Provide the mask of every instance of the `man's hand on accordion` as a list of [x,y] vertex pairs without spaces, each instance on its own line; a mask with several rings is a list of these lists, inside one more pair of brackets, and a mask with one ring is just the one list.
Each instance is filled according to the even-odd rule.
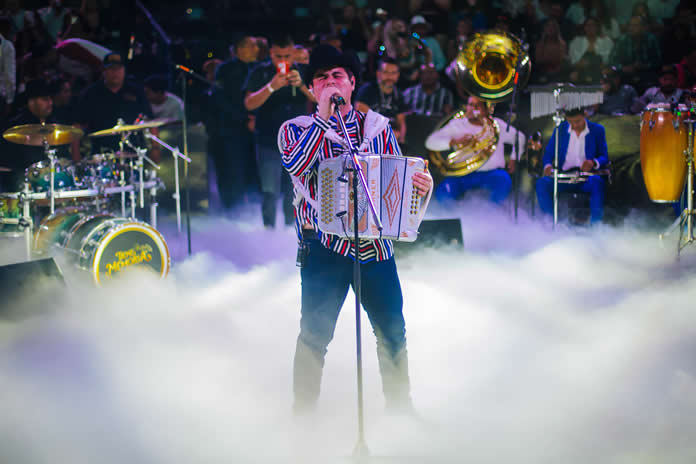
[[427,194],[432,187],[433,181],[432,177],[427,169],[425,172],[417,172],[412,176],[413,183],[416,188],[419,195],[423,196]]

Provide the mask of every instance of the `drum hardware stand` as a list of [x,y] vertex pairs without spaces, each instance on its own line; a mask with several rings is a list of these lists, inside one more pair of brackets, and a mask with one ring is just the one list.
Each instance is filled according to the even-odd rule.
[[[173,196],[176,206],[177,228],[180,233],[181,231],[181,214],[180,191],[178,160],[180,158],[184,160],[186,167],[191,162],[190,158],[179,151],[178,147],[173,147],[163,141],[149,132],[150,131],[145,131],[145,137],[149,139],[153,140],[172,153],[174,160],[175,184],[175,192]],[[190,255],[190,217],[189,220],[189,227],[187,231],[189,235],[188,244]],[[188,211],[186,215],[190,215]]]
[[[188,140],[187,131],[188,127],[187,120],[187,79],[186,74],[187,74],[210,86],[211,82],[203,76],[198,74],[186,67],[176,64],[175,68],[180,71],[179,78],[182,88],[182,94],[181,96],[184,107],[182,120],[184,155],[188,162],[184,166],[184,184],[186,207],[187,231],[187,236],[188,254],[191,255],[191,241],[190,218],[190,199],[189,176],[189,166],[190,162],[188,148]],[[222,87],[217,83],[212,83],[213,86]]]
[[144,175],[143,171],[144,169],[144,165],[143,160],[145,160],[152,165],[155,169],[160,170],[160,166],[151,159],[146,155],[148,149],[144,148],[140,148],[133,145],[128,138],[125,138],[124,143],[129,147],[135,151],[138,157],[136,162],[136,166],[138,170],[139,176],[139,193],[140,207],[144,209]]
[[25,182],[23,191],[19,195],[19,200],[22,206],[22,216],[19,220],[18,225],[23,228],[25,243],[25,249],[27,260],[31,261],[32,255],[33,220],[31,216],[31,208],[30,210],[31,200],[29,196],[31,192],[29,183]]
[[156,183],[156,179],[157,179],[155,171],[150,171],[150,175],[151,181],[155,184],[150,190],[150,224],[153,228],[157,229],[157,210],[158,204],[156,200],[156,194],[157,190]]
[[[520,70],[523,65],[523,56],[527,53],[518,53],[516,63],[513,90],[510,104],[506,119],[506,132],[510,132],[511,121],[514,113],[516,116],[517,108],[517,94],[519,87],[519,78]],[[515,127],[515,135],[514,152],[517,166],[513,174],[514,190],[514,218],[516,223],[518,219],[518,210],[519,184],[519,166],[520,158],[518,154],[519,150],[519,130]],[[526,52],[528,49],[528,45],[522,42],[522,47]],[[526,57],[527,61],[530,58]]]
[[44,151],[46,155],[49,159],[50,165],[50,183],[49,187],[50,203],[50,214],[53,215],[55,211],[55,180],[56,150],[50,148],[48,141],[44,139],[43,144]]
[[362,186],[366,199],[380,234],[383,227],[370,194],[364,173],[358,157],[358,152],[351,140],[339,108],[346,103],[340,96],[335,96],[331,99],[334,104],[336,117],[350,152],[352,162],[353,178],[352,186],[353,202],[354,247],[355,253],[353,282],[355,297],[356,339],[356,353],[358,416],[358,440],[353,452],[353,457],[360,459],[369,456],[369,450],[365,442],[362,356],[361,325],[361,278],[360,255],[358,193],[358,182]]
[[[125,190],[120,191],[121,203],[121,216],[124,217],[126,216],[126,195]],[[119,174],[120,174],[119,185],[122,189],[126,185],[125,178],[125,173],[122,169]]]
[[[682,249],[696,240],[693,233],[694,218],[695,214],[693,201],[694,187],[693,183],[694,171],[694,124],[696,124],[696,120],[692,119],[682,121],[688,125],[688,143],[687,148],[684,152],[687,162],[687,187],[686,191],[687,197],[687,207],[675,221],[666,231],[659,235],[660,241],[669,235],[678,227],[680,231],[677,247],[677,258],[678,260]],[[686,226],[686,237],[684,237],[684,226]]]

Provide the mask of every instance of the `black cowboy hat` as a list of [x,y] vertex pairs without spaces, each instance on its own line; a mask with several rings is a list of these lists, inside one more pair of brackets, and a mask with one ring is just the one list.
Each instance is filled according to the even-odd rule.
[[354,76],[357,83],[361,70],[361,65],[359,60],[355,54],[348,52],[344,53],[332,46],[327,44],[315,46],[310,55],[310,61],[305,70],[305,74],[304,78],[305,82],[310,83],[317,72],[328,69],[339,67],[343,68]]

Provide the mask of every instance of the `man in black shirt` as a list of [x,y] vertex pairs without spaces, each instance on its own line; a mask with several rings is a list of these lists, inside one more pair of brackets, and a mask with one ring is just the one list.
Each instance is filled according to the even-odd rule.
[[244,106],[243,88],[251,68],[255,65],[259,48],[253,37],[245,34],[234,43],[235,57],[219,65],[215,72],[215,81],[217,86],[212,94],[219,109],[219,120],[222,149],[213,154],[214,158],[218,189],[223,207],[230,208],[240,201],[242,196],[254,186],[252,180],[257,174],[251,170],[255,167],[253,138],[248,126],[250,114]]
[[[14,143],[7,141],[3,138],[0,144],[0,165],[10,169],[10,173],[4,173],[0,179],[1,188],[7,191],[16,191],[20,189],[25,177],[25,169],[37,162],[48,159],[42,146],[32,146]],[[52,94],[53,90],[49,84],[42,80],[34,80],[27,83],[25,93],[27,100],[26,106],[1,129],[3,133],[8,129],[16,126],[42,123],[51,124],[56,122],[52,116],[53,108]],[[58,156],[67,157],[68,153],[65,147],[56,147]]]
[[[103,78],[85,90],[81,96],[76,117],[77,122],[87,134],[115,126],[120,118],[126,124],[132,124],[139,118],[152,118],[151,108],[145,96],[142,88],[125,80],[125,67],[120,53],[113,52],[106,55],[103,61],[104,65]],[[118,143],[121,136],[106,136],[92,139],[93,147],[102,150],[118,150]],[[160,151],[157,145],[153,144],[149,157],[155,161],[159,161]]]
[[399,66],[393,58],[385,57],[380,62],[376,73],[377,81],[363,84],[358,91],[355,98],[355,106],[358,111],[365,112],[372,110],[390,119],[390,123],[399,143],[404,145],[406,134],[406,114],[409,109],[400,91],[396,86],[399,76]]
[[293,41],[288,36],[271,40],[270,54],[271,59],[258,65],[251,71],[245,86],[245,98],[244,103],[247,110],[255,112],[255,127],[254,136],[257,162],[263,195],[262,213],[264,225],[268,227],[275,227],[276,201],[278,193],[283,192],[283,208],[286,226],[294,223],[293,192],[291,180],[282,167],[279,155],[277,138],[280,127],[289,117],[309,113],[308,102],[315,102],[314,97],[301,80],[301,65],[292,63],[295,50]]

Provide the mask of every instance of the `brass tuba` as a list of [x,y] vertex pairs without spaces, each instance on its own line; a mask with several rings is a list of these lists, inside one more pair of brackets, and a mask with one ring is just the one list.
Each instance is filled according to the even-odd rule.
[[[496,31],[491,31],[484,33],[476,33],[462,47],[456,59],[456,83],[459,94],[463,97],[468,94],[480,98],[490,104],[506,100],[512,96],[516,77],[520,88],[527,84],[531,71],[531,61],[520,40],[512,34]],[[482,130],[473,137],[472,141],[464,145],[455,146],[451,153],[429,152],[430,160],[442,176],[462,176],[478,170],[488,160],[495,150],[499,137],[499,129],[492,116],[485,117]],[[464,107],[438,124],[434,131],[439,130],[452,120],[466,118]]]

